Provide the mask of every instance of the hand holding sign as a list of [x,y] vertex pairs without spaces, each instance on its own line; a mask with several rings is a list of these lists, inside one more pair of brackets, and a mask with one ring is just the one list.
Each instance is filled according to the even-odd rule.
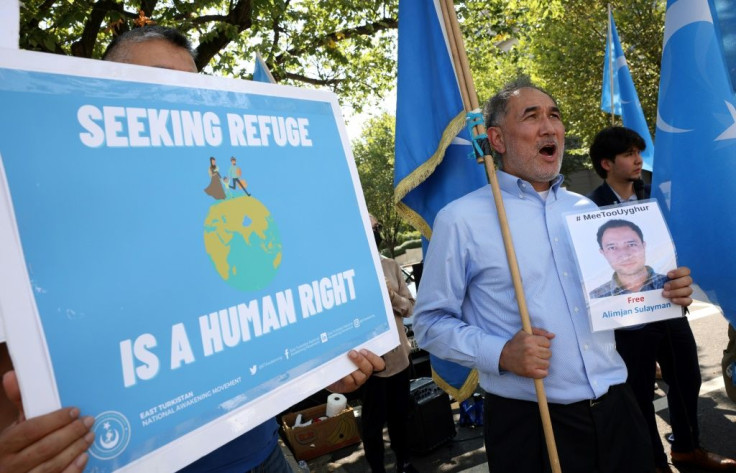
[[9,371],[3,377],[3,386],[10,400],[15,403],[20,413],[18,421],[10,425],[0,433],[0,471],[25,472],[39,469],[45,472],[79,472],[83,471],[88,459],[86,451],[93,441],[94,436],[90,431],[94,419],[90,417],[79,417],[80,411],[76,408],[64,408],[42,416],[27,420],[23,412],[17,378],[14,371]]

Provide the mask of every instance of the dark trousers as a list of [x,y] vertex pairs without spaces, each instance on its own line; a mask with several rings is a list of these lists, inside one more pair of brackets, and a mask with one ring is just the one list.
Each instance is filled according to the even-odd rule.
[[[549,408],[561,469],[565,473],[650,473],[654,471],[651,445],[648,439],[645,422],[628,385],[622,384],[610,388],[608,393],[592,403],[584,401],[566,405],[549,403]],[[546,473],[551,471],[542,424],[537,403],[505,398],[488,393],[485,398],[484,434],[490,473]]]
[[232,178],[231,182],[229,187],[232,189],[236,189],[236,184],[248,195],[250,195],[245,187],[239,178]]
[[409,408],[409,368],[408,368],[390,377],[371,376],[362,387],[362,413],[361,417],[362,431],[362,438],[366,459],[373,473],[385,473],[384,456],[383,427],[387,422],[391,448],[395,452],[398,470],[408,459],[407,416]]
[[688,452],[699,446],[699,433],[697,417],[697,407],[701,378],[697,355],[697,347],[687,318],[683,317],[648,324],[637,330],[617,330],[615,334],[618,352],[625,361],[628,371],[627,383],[631,386],[640,408],[648,425],[648,432],[654,449],[655,463],[660,467],[668,462],[658,431],[653,403],[655,376],[655,361],[659,362],[663,378],[669,387],[667,396],[670,421],[675,439],[671,450],[678,452]]

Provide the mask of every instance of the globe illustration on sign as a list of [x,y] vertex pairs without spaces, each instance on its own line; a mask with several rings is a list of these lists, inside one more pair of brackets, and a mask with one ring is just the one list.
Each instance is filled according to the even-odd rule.
[[275,276],[281,263],[282,249],[278,228],[269,211],[261,202],[251,196],[243,196],[221,200],[211,206],[204,224],[204,241],[206,250],[217,272],[224,281],[234,288],[244,291],[258,290],[268,285]]

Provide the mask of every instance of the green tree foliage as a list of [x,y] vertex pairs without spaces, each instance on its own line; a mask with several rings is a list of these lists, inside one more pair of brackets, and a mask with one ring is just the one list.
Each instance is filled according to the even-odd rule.
[[[557,99],[562,111],[569,139],[566,145],[569,151],[563,163],[563,173],[589,166],[587,150],[595,134],[602,128],[611,124],[611,117],[600,110],[600,97],[607,25],[607,3],[596,0],[467,0],[457,5],[466,43],[466,48],[481,103],[488,98],[506,82],[517,75],[524,74],[546,89]],[[665,6],[665,0],[611,0],[615,21],[624,51],[650,130],[654,132]],[[621,125],[621,118],[616,116],[616,124]]]
[[[198,53],[197,67],[207,72],[249,79],[255,52],[260,51],[278,82],[301,86],[328,87],[335,91],[343,102],[359,112],[366,104],[374,104],[396,84],[395,56],[398,0],[197,0],[189,3],[178,0],[24,0],[21,9],[21,48],[92,58],[100,57],[113,34],[134,27],[140,10],[158,24],[176,27],[193,39]],[[599,108],[607,20],[607,4],[598,0],[456,0],[456,7],[480,103],[484,102],[502,85],[521,73],[527,75],[557,98],[567,129],[566,156],[563,162],[563,174],[589,166],[587,150],[595,132],[612,122]],[[665,0],[611,0],[621,42],[650,128],[654,130],[665,7]],[[383,222],[387,249],[393,251],[399,231],[404,227],[393,207],[393,117],[384,114],[366,123],[362,138],[352,144],[369,209]]]
[[382,233],[385,247],[393,259],[394,249],[400,241],[400,233],[407,228],[396,211],[393,198],[394,138],[395,120],[392,115],[384,113],[369,120],[365,127],[361,138],[352,143],[353,152],[368,209],[383,225]]
[[20,46],[25,49],[99,59],[113,36],[148,21],[177,28],[193,40],[197,51],[197,67],[207,72],[250,79],[255,52],[259,51],[279,83],[331,88],[345,102],[359,112],[366,103],[376,103],[393,84],[395,67],[394,55],[398,0],[213,0],[183,1],[179,0],[25,0],[21,5]]
[[[610,116],[600,111],[600,97],[607,22],[607,5],[597,0],[466,0],[457,2],[457,10],[479,100],[481,104],[513,77],[522,74],[527,75],[555,96],[562,110],[567,129],[566,152],[562,169],[563,175],[590,166],[587,150],[596,132],[611,123]],[[664,0],[620,0],[612,2],[618,30],[648,122],[654,130],[665,4]],[[386,134],[394,128],[385,115],[366,125],[362,140],[354,144],[355,155],[369,208],[385,223],[395,221],[398,229],[400,223],[390,202],[393,161],[393,143]],[[386,236],[391,249],[394,245],[392,229],[387,229]]]
[[[567,125],[574,135],[580,136],[586,143],[590,143],[595,133],[600,129],[611,124],[611,117],[600,110],[600,101],[605,44],[607,32],[607,12],[599,3],[586,0],[565,1],[564,14],[557,18],[549,18],[538,32],[530,52],[536,58],[550,58],[550,60],[535,60],[533,68],[535,74],[543,79],[552,94],[562,98]],[[664,3],[650,0],[630,0],[612,3],[617,28],[624,51],[652,136],[656,122],[656,111],[664,20]],[[617,116],[615,123],[621,125],[621,119]]]

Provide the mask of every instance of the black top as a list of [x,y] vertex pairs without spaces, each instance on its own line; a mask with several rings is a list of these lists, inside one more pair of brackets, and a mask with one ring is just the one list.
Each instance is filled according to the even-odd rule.
[[[606,206],[621,203],[612,188],[604,181],[603,183],[586,196],[599,206]],[[640,179],[635,181],[634,182],[634,191],[638,199],[641,200],[650,198],[651,186]]]

